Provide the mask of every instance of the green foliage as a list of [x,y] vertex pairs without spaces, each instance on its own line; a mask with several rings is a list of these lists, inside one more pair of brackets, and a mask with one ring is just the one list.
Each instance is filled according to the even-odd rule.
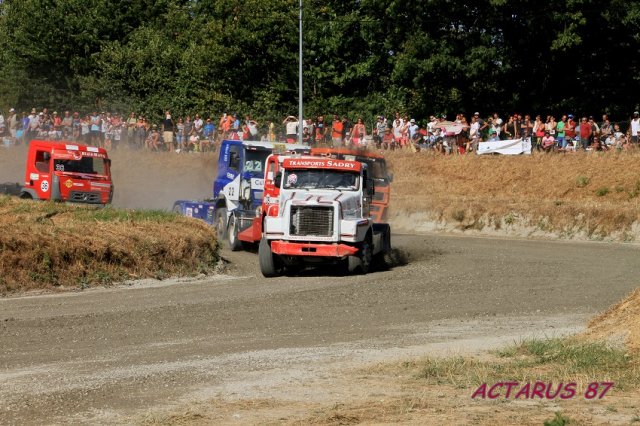
[[553,418],[549,420],[544,421],[544,426],[563,426],[572,423],[571,419],[569,417],[565,416],[559,412],[556,412]]
[[[536,112],[607,112],[621,119],[640,106],[634,96],[639,90],[640,2],[617,0],[579,0],[547,3],[543,9],[535,2],[495,0],[470,4],[456,0],[402,1],[364,0],[357,2],[304,2],[304,96],[307,115],[338,113],[362,116],[368,123],[375,114],[400,111],[419,118],[435,112],[449,115],[480,109],[482,113],[519,111]],[[278,119],[297,110],[298,1],[292,0],[244,0],[233,2],[182,0],[58,0],[4,0],[0,8],[0,109],[12,106],[25,110],[36,107],[72,108],[85,111],[92,108],[142,112],[156,118],[168,107],[178,114],[218,115],[221,111],[247,113],[264,121]]]
[[611,190],[607,187],[601,187],[596,190],[596,195],[599,196],[603,196],[607,195],[610,191]]
[[583,175],[576,177],[576,186],[580,188],[587,186],[589,184],[590,180],[587,176],[581,176]]

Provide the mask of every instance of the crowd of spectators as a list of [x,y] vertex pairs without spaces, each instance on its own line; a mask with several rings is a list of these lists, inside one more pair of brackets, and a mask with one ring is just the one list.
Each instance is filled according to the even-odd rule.
[[[334,114],[330,123],[322,116],[303,120],[302,144],[361,147],[368,146],[383,150],[392,149],[432,150],[442,153],[468,153],[478,149],[478,142],[530,138],[535,151],[560,151],[626,149],[637,147],[640,130],[640,117],[637,111],[628,120],[613,123],[605,113],[600,121],[590,117],[577,118],[572,114],[563,114],[558,121],[553,115],[541,116],[510,114],[505,121],[496,113],[484,118],[477,112],[469,120],[462,114],[457,114],[454,120],[448,121],[444,115],[433,115],[423,122],[396,112],[393,117],[377,116],[375,122],[366,124],[362,118],[356,118],[353,122],[345,115]],[[242,119],[236,114],[223,113],[219,118],[203,118],[199,113],[176,118],[167,110],[159,123],[153,123],[144,116],[131,112],[127,118],[115,113],[93,111],[89,114],[82,115],[77,112],[64,111],[61,115],[44,107],[39,113],[34,107],[28,115],[24,110],[19,116],[12,107],[6,117],[0,113],[0,134],[5,145],[27,143],[32,139],[65,140],[111,149],[127,146],[133,149],[174,152],[201,152],[215,149],[220,140],[229,139],[298,142],[299,122],[297,117],[288,116],[281,122],[271,122],[261,125],[248,115]]]
[[466,153],[476,151],[480,142],[506,140],[531,139],[532,150],[551,152],[574,152],[578,150],[591,150],[600,151],[613,149],[624,150],[638,146],[638,138],[640,130],[640,117],[637,111],[627,120],[613,123],[605,113],[600,120],[595,120],[593,116],[578,118],[571,114],[563,114],[558,121],[553,115],[548,115],[544,118],[538,114],[532,119],[531,115],[511,114],[505,121],[496,113],[483,119],[477,111],[468,121],[463,114],[458,114],[453,121],[447,121],[445,116],[431,116],[424,126],[420,126],[414,119],[396,114],[391,122],[382,116],[377,116],[377,122],[371,129],[375,145],[383,149],[410,148],[417,150],[433,150],[443,153]]

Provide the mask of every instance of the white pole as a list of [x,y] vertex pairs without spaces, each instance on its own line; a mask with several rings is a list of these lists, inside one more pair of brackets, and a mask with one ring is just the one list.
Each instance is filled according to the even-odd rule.
[[303,58],[302,47],[302,28],[303,6],[303,0],[300,0],[299,3],[299,109],[298,113],[299,117],[298,134],[298,142],[302,145],[303,137],[303,129],[304,125],[303,116],[303,77],[302,73],[303,67],[302,62]]

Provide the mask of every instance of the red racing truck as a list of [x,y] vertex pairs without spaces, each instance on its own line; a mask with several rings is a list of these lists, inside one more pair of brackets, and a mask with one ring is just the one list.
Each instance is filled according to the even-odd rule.
[[69,142],[34,140],[30,142],[27,158],[24,187],[19,188],[19,196],[24,199],[61,201],[66,202],[104,205],[112,202],[114,187],[112,182],[110,168],[111,162],[105,149],[81,145]]

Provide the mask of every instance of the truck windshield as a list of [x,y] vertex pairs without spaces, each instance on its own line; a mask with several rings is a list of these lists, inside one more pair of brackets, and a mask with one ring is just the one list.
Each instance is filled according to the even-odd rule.
[[54,159],[54,171],[100,175],[105,175],[105,160],[101,158],[83,157],[79,160],[63,159]]
[[271,151],[258,149],[246,149],[245,152],[245,165],[244,170],[250,172],[258,172],[262,173],[264,171],[264,167],[266,160]]
[[289,169],[284,172],[283,185],[284,189],[338,189],[354,191],[358,189],[359,178],[359,174],[345,171],[317,169],[309,169],[303,170]]

